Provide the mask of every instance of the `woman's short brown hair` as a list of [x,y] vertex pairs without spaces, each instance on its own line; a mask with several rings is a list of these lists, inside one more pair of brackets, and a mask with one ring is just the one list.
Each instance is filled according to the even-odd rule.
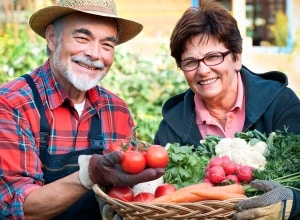
[[171,54],[175,59],[178,64],[181,60],[181,56],[185,49],[187,42],[193,37],[199,35],[203,36],[201,40],[208,40],[210,36],[215,38],[224,44],[224,45],[228,50],[232,51],[234,58],[236,54],[242,53],[242,38],[235,19],[226,8],[217,3],[213,1],[200,1],[202,2],[199,8],[192,7],[186,10],[175,26],[170,39],[170,46]]

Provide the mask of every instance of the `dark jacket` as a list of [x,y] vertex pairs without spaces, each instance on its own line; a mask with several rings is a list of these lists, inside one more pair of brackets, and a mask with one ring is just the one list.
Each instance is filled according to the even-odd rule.
[[[288,80],[286,75],[278,71],[274,71],[258,74],[251,71],[244,66],[241,68],[241,76],[245,88],[246,114],[243,131],[256,129],[268,135],[270,132],[277,130],[284,130],[284,127],[288,127],[288,132],[300,133],[300,101],[296,94],[288,87]],[[165,103],[162,109],[163,118],[154,139],[154,144],[159,144],[164,146],[168,143],[172,143],[177,142],[181,144],[198,146],[201,139],[203,139],[198,129],[196,122],[194,98],[194,94],[189,88],[187,91],[170,98]]]

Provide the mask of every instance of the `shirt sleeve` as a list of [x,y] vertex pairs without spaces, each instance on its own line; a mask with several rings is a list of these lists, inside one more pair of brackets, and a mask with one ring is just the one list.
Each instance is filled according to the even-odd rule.
[[38,113],[35,109],[33,102],[28,95],[20,94],[23,92],[8,92],[8,88],[1,88],[0,93],[0,176],[0,213],[9,219],[24,219],[23,206],[24,198],[33,190],[43,185],[43,177],[41,169],[41,163],[38,155],[38,147],[36,144],[39,138],[39,118]]

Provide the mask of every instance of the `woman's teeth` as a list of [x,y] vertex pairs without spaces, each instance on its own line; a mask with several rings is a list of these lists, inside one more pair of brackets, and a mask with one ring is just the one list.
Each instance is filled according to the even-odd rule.
[[202,81],[198,82],[202,85],[205,85],[210,84],[216,81],[218,79],[216,78],[212,78],[214,79],[210,79],[205,81]]

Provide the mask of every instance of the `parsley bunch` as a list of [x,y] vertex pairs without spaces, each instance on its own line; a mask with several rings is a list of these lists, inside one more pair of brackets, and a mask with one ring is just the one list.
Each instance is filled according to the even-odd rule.
[[177,143],[173,143],[166,146],[168,150],[169,157],[169,161],[168,165],[165,170],[164,181],[171,184],[175,185],[177,189],[190,185],[200,182],[204,178],[205,174],[205,169],[208,164],[210,157],[208,153],[197,150],[192,146],[181,146]]

